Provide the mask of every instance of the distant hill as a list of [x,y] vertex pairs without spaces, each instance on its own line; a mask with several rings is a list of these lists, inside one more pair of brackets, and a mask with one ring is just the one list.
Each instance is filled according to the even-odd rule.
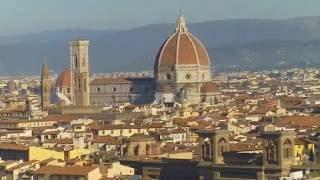
[[[77,37],[77,33],[82,38],[89,39],[91,44],[90,51],[91,71],[96,72],[126,71],[143,70],[147,69],[152,70],[155,55],[163,41],[175,30],[175,24],[155,24],[128,30],[105,30],[101,31],[89,30],[66,30],[48,31],[37,33],[13,36],[0,37],[0,74],[36,74],[40,72],[43,57],[47,57],[50,68],[57,72],[69,66],[68,41]],[[279,67],[289,67],[313,65],[320,65],[320,59],[320,17],[305,17],[286,20],[265,20],[257,19],[235,20],[225,20],[188,24],[189,30],[201,40],[205,44],[212,59],[214,66],[218,70],[261,69]]]

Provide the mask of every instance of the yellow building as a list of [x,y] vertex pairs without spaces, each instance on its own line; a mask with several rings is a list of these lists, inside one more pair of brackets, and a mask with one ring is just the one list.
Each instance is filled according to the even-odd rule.
[[55,159],[59,159],[63,160],[68,159],[75,159],[79,158],[83,155],[86,155],[91,154],[91,150],[87,149],[77,148],[79,149],[74,149],[69,151],[65,151],[52,149],[47,149],[42,147],[30,146],[29,149],[29,160],[43,160],[51,158]]
[[101,175],[100,170],[98,166],[69,166],[65,167],[53,166],[43,166],[38,169],[33,173],[34,175],[34,179],[40,180],[55,179],[80,179],[93,180],[97,180],[101,178]]
[[196,117],[200,115],[199,111],[195,110],[193,109],[195,108],[189,107],[183,107],[179,112],[179,117],[182,118],[192,117]]
[[58,123],[54,120],[4,120],[0,122],[0,128],[5,129],[25,128],[29,128],[44,127],[52,126]]
[[315,145],[315,144],[310,141],[303,139],[296,139],[295,142],[294,148],[295,164],[303,164],[303,162],[305,162],[309,160],[313,160],[314,159]]
[[98,129],[98,136],[108,136],[117,137],[121,136],[125,137],[129,137],[135,134],[148,134],[148,128],[146,127],[136,126],[128,125],[124,125],[120,124],[122,125],[106,125]]

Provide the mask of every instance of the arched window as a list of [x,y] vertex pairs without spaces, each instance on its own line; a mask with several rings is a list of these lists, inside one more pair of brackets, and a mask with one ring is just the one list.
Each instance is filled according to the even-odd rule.
[[147,143],[145,149],[146,147],[146,155],[150,155],[150,145],[148,144]]
[[213,157],[211,156],[213,156],[212,147],[211,149],[212,145],[212,144],[209,138],[205,138],[202,144],[202,154],[203,158]]
[[201,102],[206,102],[206,97],[207,96],[203,95],[201,97]]
[[77,69],[78,67],[78,59],[76,55],[74,55],[74,64]]
[[139,155],[139,144],[135,146],[134,149],[134,155],[137,156]]
[[79,77],[78,82],[78,87],[80,91],[81,88],[81,79]]
[[218,144],[218,155],[221,156],[222,156],[223,152],[225,152],[227,150],[226,147],[226,140],[224,138],[220,138],[222,139],[219,139]]
[[84,92],[88,91],[87,90],[87,80],[88,79],[84,78]]
[[283,144],[283,157],[286,158],[290,158],[292,153],[291,150],[291,145],[292,147],[291,142],[288,138]]

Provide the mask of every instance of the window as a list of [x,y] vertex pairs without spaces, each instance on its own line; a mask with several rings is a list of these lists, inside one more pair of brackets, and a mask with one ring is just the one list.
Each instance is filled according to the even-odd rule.
[[67,88],[67,93],[70,93],[71,92],[70,88]]
[[288,139],[284,142],[283,147],[283,154],[284,158],[290,158],[291,156],[291,141]]
[[86,93],[87,89],[87,80],[88,79],[84,78],[84,90]]
[[171,80],[171,75],[169,74],[166,75],[167,79],[167,80]]
[[117,88],[115,87],[113,87],[113,92],[116,92],[117,90]]
[[97,87],[96,90],[96,92],[100,92],[101,91],[100,87]]
[[185,79],[190,79],[191,78],[191,74],[186,74]]
[[78,60],[76,55],[74,55],[74,64],[77,69],[78,67]]
[[221,156],[222,156],[223,152],[227,151],[226,150],[226,140],[223,138],[221,138],[218,142],[218,155]]
[[130,87],[129,90],[130,93],[133,93],[134,89],[133,87]]

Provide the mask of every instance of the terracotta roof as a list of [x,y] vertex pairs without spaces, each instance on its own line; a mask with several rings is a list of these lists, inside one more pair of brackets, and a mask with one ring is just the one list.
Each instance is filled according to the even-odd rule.
[[206,50],[199,40],[193,35],[191,33],[187,32],[182,33],[176,32],[178,33],[175,33],[166,40],[164,46],[160,48],[159,53],[159,58],[157,61],[158,65],[173,65],[177,64],[181,65],[185,64],[188,65],[192,64],[197,65],[195,64],[202,65],[208,65],[210,64],[210,60]]
[[73,139],[71,138],[66,138],[64,139],[49,139],[44,141],[44,143],[49,143],[64,144],[73,144]]
[[135,125],[124,124],[114,125],[109,124],[97,126],[97,124],[95,124],[91,126],[91,129],[100,130],[107,130],[122,129],[139,129],[146,128],[148,127],[143,127]]
[[121,142],[117,140],[116,139],[109,136],[97,136],[97,138],[96,136],[92,142],[95,143],[104,143],[110,145],[119,145]]
[[203,44],[193,35],[187,31],[177,31],[169,37],[163,44],[159,50],[156,58],[155,67],[155,72],[161,70],[160,66],[169,66],[178,64],[181,65],[210,65],[210,59],[208,54]]
[[0,149],[11,150],[26,150],[24,151],[28,150],[28,147],[20,144],[14,144],[4,143],[0,143]]
[[56,82],[56,87],[70,87],[71,85],[71,71],[70,69],[66,69],[58,75]]
[[253,150],[257,150],[262,147],[257,147],[259,146],[251,143],[237,143],[235,144],[230,144],[230,151],[244,151]]
[[55,135],[60,133],[60,131],[56,130],[52,130],[54,131],[48,131],[41,133],[44,135],[53,135],[51,134]]
[[219,86],[216,84],[212,82],[208,82],[208,83],[203,84],[200,89],[200,92],[203,93],[211,93],[219,91]]
[[37,162],[37,160],[30,160],[32,161],[23,162],[17,165],[6,170],[7,171],[12,171],[16,169],[18,169],[25,166],[31,165]]
[[42,122],[55,121],[57,120],[45,119],[40,119],[38,120],[4,120],[0,121],[0,124],[14,124],[23,123],[27,123]]
[[304,139],[300,138],[296,138],[295,141],[295,145],[302,145],[309,144],[307,143],[309,142]]
[[274,122],[278,126],[282,126],[289,127],[287,126],[296,127],[306,127],[304,128],[319,127],[320,125],[320,116],[289,116],[285,117],[282,117]]
[[86,176],[92,171],[100,167],[95,166],[71,166],[67,167],[51,166],[44,166],[33,172],[33,174],[37,174],[37,175],[41,174],[58,175],[73,175],[82,176]]

